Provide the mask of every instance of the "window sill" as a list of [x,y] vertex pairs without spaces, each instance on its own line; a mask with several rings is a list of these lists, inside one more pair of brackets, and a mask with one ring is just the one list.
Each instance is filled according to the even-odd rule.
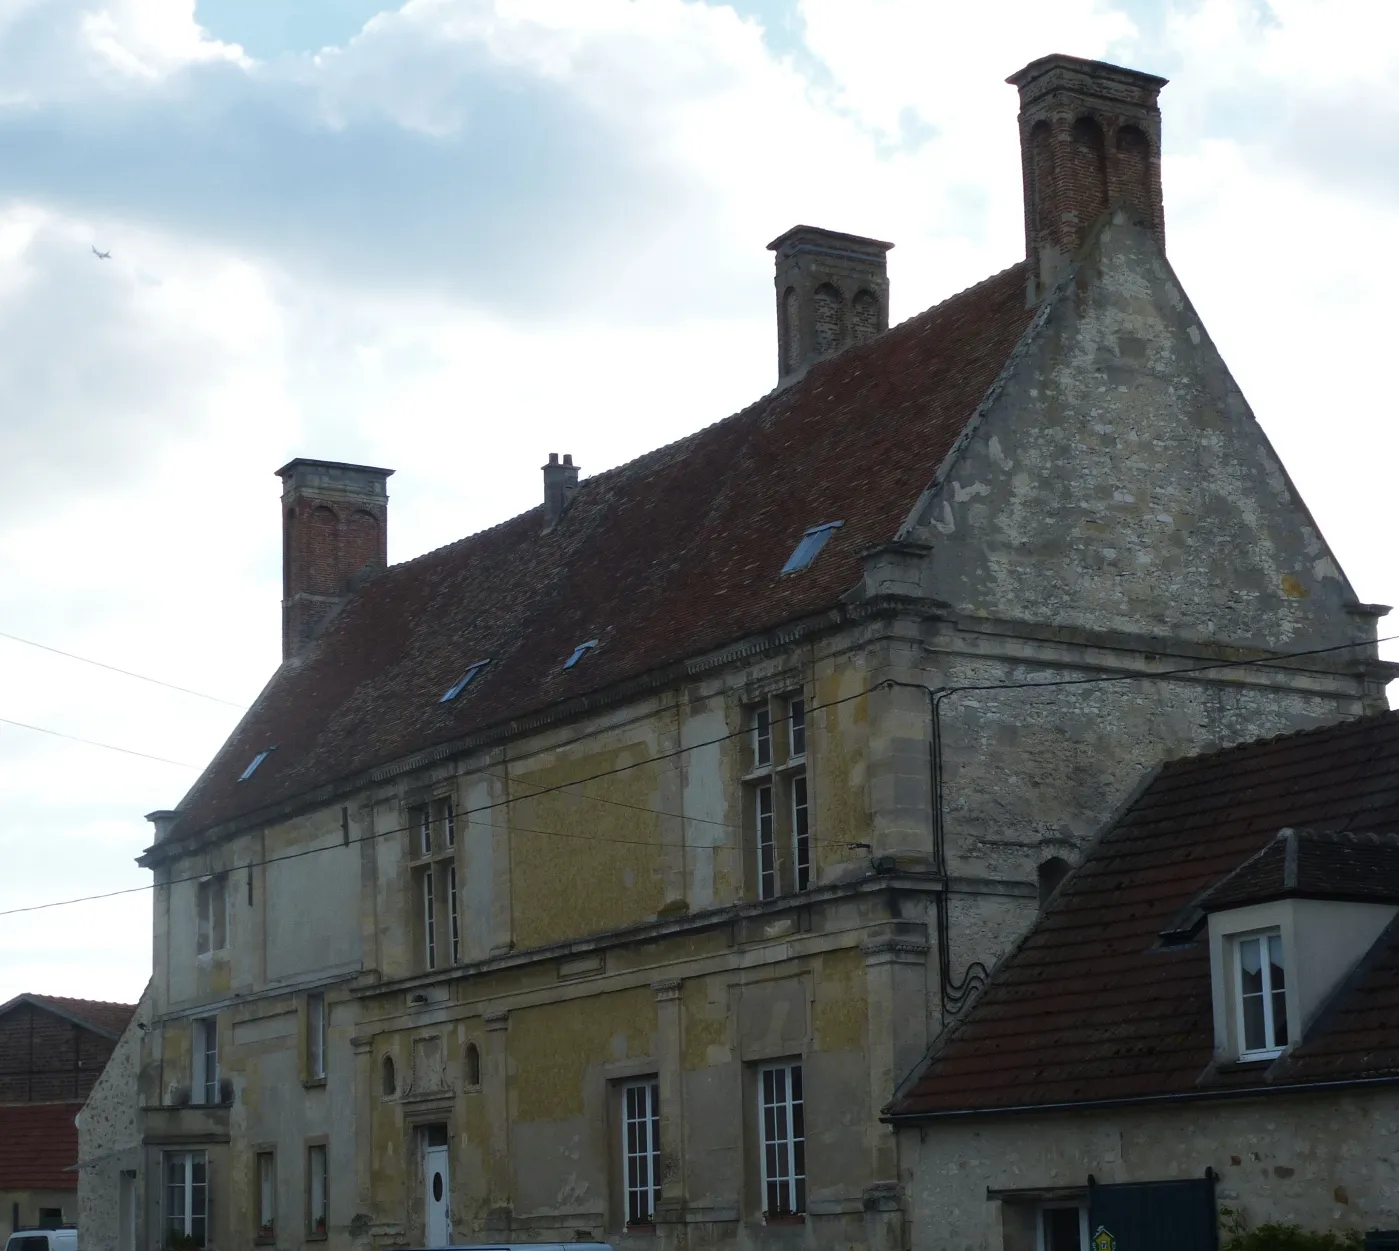
[[274,1246],[276,1243],[275,1233],[259,1233],[254,1239],[254,1245],[261,1246]]
[[303,1087],[307,1089],[323,1088],[327,1085],[327,1080],[325,1076],[305,1078],[302,1083]]
[[797,1226],[806,1224],[806,1215],[802,1213],[786,1215],[763,1215],[763,1224],[767,1226]]
[[1286,1048],[1275,1048],[1266,1050],[1241,1053],[1234,1062],[1237,1065],[1247,1065],[1266,1062],[1276,1059],[1283,1054]]
[[636,1223],[628,1223],[624,1229],[624,1233],[628,1235],[655,1235],[657,1228],[654,1222],[638,1222]]
[[305,1240],[311,1242],[326,1241],[328,1237],[327,1231],[321,1231],[317,1232],[310,1232],[305,1235]]

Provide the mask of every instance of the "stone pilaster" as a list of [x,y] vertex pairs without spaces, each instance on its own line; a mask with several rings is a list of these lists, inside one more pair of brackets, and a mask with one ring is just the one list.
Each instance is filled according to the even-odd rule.
[[489,1132],[488,1155],[488,1199],[487,1232],[504,1235],[510,1231],[512,1214],[509,1094],[508,1051],[508,1011],[485,1015],[486,1041],[485,1054],[482,1058],[482,1090],[486,1101]]

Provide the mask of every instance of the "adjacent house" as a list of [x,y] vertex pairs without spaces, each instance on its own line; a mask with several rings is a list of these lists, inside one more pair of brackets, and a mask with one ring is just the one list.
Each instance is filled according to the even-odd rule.
[[74,1119],[98,1078],[134,1009],[129,1005],[22,993],[0,1006],[0,1198],[10,1231],[35,1227],[56,1227],[76,1222],[78,1136]]
[[880,1110],[1147,770],[1176,755],[1378,712],[1390,671],[1374,650],[1379,608],[1357,599],[1165,260],[1157,77],[1056,55],[1019,72],[1027,257],[896,327],[888,327],[887,242],[800,225],[774,240],[778,385],[746,410],[633,462],[586,479],[569,456],[548,458],[539,507],[413,561],[386,566],[387,469],[299,458],[283,467],[284,662],[178,807],[153,814],[154,972],[139,1066],[144,1214],[151,1244],[376,1247],[603,1236],[630,1247],[903,1245],[898,1140]]
[[951,1246],[1019,1251],[1084,1251],[1106,1229],[1109,1245],[1146,1246],[1138,1236],[1151,1223],[1171,1229],[1180,1251],[1209,1251],[1218,1203],[1251,1225],[1277,1220],[1324,1230],[1399,1228],[1399,863],[1399,712],[1169,762],[1137,794],[1058,889],[1034,928],[997,969],[986,990],[887,1111],[898,1133],[915,1249]]

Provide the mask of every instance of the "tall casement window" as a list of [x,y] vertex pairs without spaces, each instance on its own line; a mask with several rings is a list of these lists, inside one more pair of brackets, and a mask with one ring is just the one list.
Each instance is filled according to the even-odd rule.
[[309,1237],[326,1237],[328,1223],[328,1196],[327,1147],[323,1144],[308,1146],[307,1157],[307,1233]]
[[1281,1053],[1288,1043],[1286,1000],[1286,984],[1281,935],[1274,932],[1235,939],[1238,1026],[1241,1059],[1260,1059],[1273,1057]]
[[802,695],[792,694],[765,700],[748,708],[748,768],[744,780],[747,797],[747,826],[752,847],[754,893],[761,899],[770,899],[787,892],[807,890],[815,881],[807,766],[807,736],[806,703]]
[[660,1196],[659,1087],[653,1079],[626,1084],[622,1089],[623,1172],[625,1189],[626,1221],[628,1226],[648,1226],[654,1224],[656,1207]]
[[414,879],[415,930],[419,937],[422,968],[431,970],[459,963],[463,954],[456,857],[457,819],[453,802],[449,797],[409,807],[407,825]]
[[198,1104],[215,1105],[220,1102],[219,1087],[218,1043],[217,1017],[196,1018],[192,1023],[192,1064],[191,1102]]
[[275,1156],[272,1151],[258,1152],[256,1158],[257,1211],[258,1215],[257,1240],[263,1242],[274,1241],[276,1236],[276,1181]]
[[201,1151],[170,1151],[164,1153],[164,1221],[167,1244],[203,1247],[207,1240],[208,1192],[208,1172],[206,1152]]
[[312,993],[307,995],[306,1074],[308,1081],[322,1081],[326,1075],[326,1006],[324,993]]
[[196,908],[197,912],[197,954],[203,955],[224,949],[227,945],[227,874],[221,874],[200,880],[197,884]]
[[763,1203],[763,1215],[768,1219],[799,1216],[805,1213],[806,1195],[805,1152],[802,1067],[795,1063],[760,1068],[758,1075],[759,1119],[760,1123]]

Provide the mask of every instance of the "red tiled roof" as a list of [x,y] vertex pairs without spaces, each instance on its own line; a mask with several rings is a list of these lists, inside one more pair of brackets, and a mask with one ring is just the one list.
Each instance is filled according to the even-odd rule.
[[0,1005],[0,1015],[23,1003],[49,1009],[94,1030],[116,1037],[124,1031],[136,1009],[137,1005],[23,993]]
[[0,1105],[0,1190],[77,1190],[78,1175],[74,1167],[78,1159],[78,1133],[74,1119],[83,1106],[80,1102],[49,1104]]
[[[541,508],[389,570],[364,587],[299,663],[284,664],[179,808],[174,838],[284,804],[383,764],[675,666],[685,659],[832,608],[860,580],[860,552],[895,535],[1029,325],[1023,265],[1011,268],[875,338],[812,367],[802,379],[695,435],[581,483],[560,526],[543,535]],[[778,573],[807,527],[830,521],[843,522],[809,570],[782,578]],[[444,706],[438,699],[473,660],[492,662],[459,698]],[[593,638],[602,644],[570,671],[562,667],[576,645]],[[236,780],[257,751],[277,747],[249,780]]]
[[1213,1043],[1209,958],[1204,940],[1171,946],[1159,940],[1205,891],[1274,841],[1283,826],[1339,831],[1399,832],[1399,711],[1168,763],[1067,881],[1032,931],[997,970],[983,994],[935,1052],[927,1068],[889,1110],[893,1117],[1148,1097],[1222,1087],[1399,1074],[1399,924],[1390,927],[1299,1048],[1275,1064],[1210,1073]]

